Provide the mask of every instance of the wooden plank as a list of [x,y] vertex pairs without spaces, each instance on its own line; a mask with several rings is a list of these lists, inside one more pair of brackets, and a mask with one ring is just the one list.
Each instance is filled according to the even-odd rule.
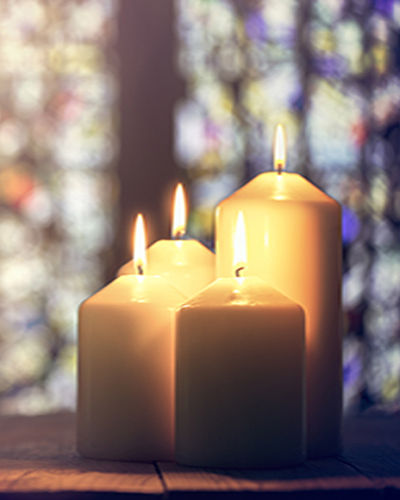
[[400,416],[367,415],[346,421],[344,427],[344,436],[345,448],[341,457],[327,459],[308,461],[302,466],[296,468],[264,471],[242,471],[192,468],[169,463],[160,463],[159,467],[167,488],[171,493],[171,498],[189,497],[198,498],[207,493],[221,494],[230,492],[238,497],[243,496],[243,492],[267,498],[274,496],[284,496],[296,492],[296,499],[302,495],[306,498],[349,497],[354,498],[355,493],[362,494],[363,498],[394,498],[399,493],[400,459]]
[[210,498],[259,498],[292,497],[298,499],[332,498],[353,499],[360,495],[364,499],[381,499],[390,500],[400,498],[399,478],[400,474],[400,428],[399,415],[386,418],[368,415],[347,421],[344,428],[345,450],[341,457],[307,462],[302,466],[288,469],[248,471],[205,469],[183,467],[170,463],[160,463],[158,467],[162,474],[163,483],[152,464],[145,464],[84,460],[76,455],[74,448],[74,418],[70,413],[36,417],[4,417],[0,419],[0,498],[40,500],[50,497],[55,499],[103,497],[110,498],[125,496],[132,498],[152,497],[198,499],[206,496]]
[[11,494],[24,494],[23,498],[40,493],[40,498],[46,493],[52,493],[54,499],[54,493],[64,494],[73,492],[74,496],[79,493],[87,498],[87,493],[105,494],[122,493],[130,494],[132,498],[138,498],[144,495],[151,497],[163,497],[164,488],[153,464],[100,461],[82,459],[75,453],[74,418],[70,413],[33,417],[1,417],[0,422],[0,497]]
[[346,445],[343,455],[343,459],[354,466],[365,476],[371,478],[391,497],[396,493],[400,499],[400,412],[386,414],[371,412],[357,418],[348,419],[344,427],[344,441]]
[[230,470],[204,469],[185,467],[170,463],[162,463],[158,464],[168,491],[170,492],[170,498],[196,498],[206,493],[222,494],[229,492],[239,497],[250,494],[268,498],[275,496],[287,496],[294,493],[295,498],[326,498],[328,493],[336,495],[340,494],[341,498],[358,493],[362,493],[364,498],[381,498],[374,481],[358,473],[354,468],[335,459],[308,461],[305,465],[294,468],[274,470],[250,470],[246,471]]

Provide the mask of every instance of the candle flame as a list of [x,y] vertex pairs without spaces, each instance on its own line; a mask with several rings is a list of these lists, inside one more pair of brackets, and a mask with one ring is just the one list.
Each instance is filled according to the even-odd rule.
[[282,125],[278,124],[275,131],[274,148],[274,169],[280,173],[285,168],[286,158],[286,146],[285,133]]
[[175,192],[174,199],[173,218],[171,234],[172,238],[178,239],[183,237],[186,232],[186,202],[184,189],[182,184],[178,182]]
[[246,234],[243,212],[239,211],[236,223],[236,226],[234,234],[233,249],[233,267],[235,271],[235,275],[239,277],[241,272],[246,265],[247,261]]
[[139,213],[136,219],[134,233],[134,268],[137,274],[144,274],[144,270],[146,265],[146,238],[143,214]]

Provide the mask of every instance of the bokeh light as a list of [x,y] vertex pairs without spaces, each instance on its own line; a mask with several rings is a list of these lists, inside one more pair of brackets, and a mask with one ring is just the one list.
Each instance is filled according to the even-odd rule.
[[117,142],[113,118],[117,100],[117,89],[115,58],[111,50],[116,28],[117,1],[111,0],[74,0],[51,2],[43,0],[7,0],[0,3],[0,329],[0,412],[37,413],[75,406],[76,316],[79,303],[104,282],[104,264],[101,256],[110,243],[113,233],[115,179],[113,173]]
[[288,169],[302,173],[343,205],[343,253],[344,257],[343,300],[345,324],[344,349],[344,400],[346,409],[361,409],[375,403],[394,409],[400,402],[400,323],[400,174],[400,0],[357,2],[347,0],[317,0],[312,2],[263,0],[248,2],[221,0],[176,0],[178,16],[177,29],[180,44],[178,58],[180,71],[186,82],[186,96],[179,104],[176,114],[176,156],[191,180],[192,211],[189,232],[212,246],[213,212],[216,203],[259,172],[272,168],[272,133],[277,122],[285,123],[289,144]]

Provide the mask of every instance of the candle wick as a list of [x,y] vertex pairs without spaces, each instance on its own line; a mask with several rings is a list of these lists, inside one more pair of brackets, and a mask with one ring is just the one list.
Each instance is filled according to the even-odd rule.
[[137,270],[139,275],[143,275],[144,274],[144,270],[142,265],[140,264],[137,265]]
[[183,239],[184,234],[183,230],[179,230],[174,234],[173,239],[175,240],[179,240]]
[[281,175],[283,167],[283,165],[280,161],[277,165],[277,171],[278,175]]
[[235,276],[237,277],[241,277],[240,275],[241,271],[242,271],[246,268],[243,266],[240,267],[235,270]]

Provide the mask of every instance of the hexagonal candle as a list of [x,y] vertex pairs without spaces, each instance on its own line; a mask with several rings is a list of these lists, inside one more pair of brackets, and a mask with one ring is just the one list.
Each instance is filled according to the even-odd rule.
[[231,272],[229,263],[232,258],[232,236],[238,211],[242,211],[248,230],[248,273],[263,279],[270,285],[303,307],[306,316],[307,386],[307,435],[309,456],[315,457],[333,454],[339,451],[340,445],[342,379],[341,374],[341,333],[339,329],[341,276],[341,214],[340,205],[300,175],[283,171],[285,164],[285,149],[283,128],[279,126],[276,133],[275,148],[275,172],[262,173],[220,203],[216,213],[216,235],[217,277],[228,276]]
[[[186,232],[186,203],[184,190],[182,184],[178,184],[175,192],[173,214],[173,220],[170,240],[165,239],[157,241],[147,249],[147,274],[162,276],[188,297],[196,293],[209,284],[215,279],[215,254],[195,239],[183,239]],[[118,276],[134,273],[134,263],[130,260],[119,269]]]
[[162,277],[146,275],[145,242],[143,219],[139,215],[136,225],[135,248],[135,262],[137,274],[121,276],[84,302],[79,311],[78,372],[77,444],[79,453],[85,457],[106,459],[143,461],[168,460],[173,459],[174,441],[174,325],[175,309],[186,298]]
[[231,260],[231,278],[220,278],[183,304],[177,312],[176,348],[176,459],[180,464],[208,467],[249,468],[280,467],[301,463],[305,456],[304,413],[305,407],[304,376],[304,314],[301,307],[270,287],[261,278],[241,276],[247,272],[243,216],[239,214],[235,236],[235,254]]

